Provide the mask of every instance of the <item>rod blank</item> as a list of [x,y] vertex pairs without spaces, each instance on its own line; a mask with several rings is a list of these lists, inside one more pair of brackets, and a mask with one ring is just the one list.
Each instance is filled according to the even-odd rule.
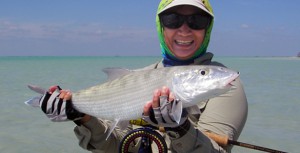
[[235,145],[256,150],[272,153],[287,153],[285,152],[276,150],[268,148],[255,145],[245,143],[232,140],[229,140],[227,136],[223,136],[213,133],[209,132],[205,132],[205,133],[208,137],[212,139],[216,142],[221,146],[225,147],[229,145]]

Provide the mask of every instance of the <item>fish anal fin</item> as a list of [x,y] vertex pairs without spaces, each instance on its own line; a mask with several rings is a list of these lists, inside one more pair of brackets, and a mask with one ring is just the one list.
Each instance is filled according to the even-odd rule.
[[129,121],[127,120],[121,120],[123,121],[119,121],[117,126],[121,129],[119,130],[125,130],[129,125]]
[[107,135],[106,140],[109,138],[113,131],[116,127],[119,121],[119,119],[115,119],[114,122],[113,121],[110,127]]
[[107,134],[106,140],[109,138],[115,128],[117,127],[121,130],[125,130],[129,125],[129,121],[127,120],[123,120],[115,119],[112,123]]

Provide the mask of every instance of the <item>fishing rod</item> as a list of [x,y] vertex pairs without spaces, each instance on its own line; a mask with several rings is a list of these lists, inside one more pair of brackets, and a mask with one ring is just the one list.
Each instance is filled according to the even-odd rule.
[[[145,121],[141,119],[137,120],[131,120],[130,123],[131,124],[145,127],[134,130],[125,136],[122,141],[120,147],[120,153],[124,153],[124,152],[129,145],[129,143],[133,142],[135,138],[140,137],[148,137],[149,139],[150,140],[155,142],[158,148],[161,148],[160,153],[164,153],[167,149],[165,140],[161,137],[160,137],[158,133],[153,130],[154,129],[158,130],[161,132],[165,132],[164,128],[160,128],[149,125],[146,121]],[[204,134],[213,140],[219,145],[223,147],[225,147],[229,145],[234,145],[251,149],[272,153],[288,153],[286,152],[272,149],[264,147],[246,143],[241,142],[237,141],[231,140],[226,136],[222,136],[211,132],[204,132]]]
[[261,151],[272,153],[287,153],[287,152],[276,150],[264,147],[259,146],[246,143],[236,141],[232,140],[230,140],[227,136],[223,136],[213,133],[209,132],[205,132],[205,133],[208,137],[212,139],[216,142],[221,146],[225,147],[229,145],[234,145],[247,148]]

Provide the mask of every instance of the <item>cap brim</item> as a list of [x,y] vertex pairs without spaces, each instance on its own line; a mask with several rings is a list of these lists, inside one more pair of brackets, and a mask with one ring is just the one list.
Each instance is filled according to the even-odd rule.
[[214,17],[214,15],[210,12],[208,10],[201,1],[193,0],[175,0],[172,2],[163,9],[158,12],[158,14],[159,14],[167,10],[176,6],[185,5],[189,5],[194,6],[202,10],[207,13],[211,16]]

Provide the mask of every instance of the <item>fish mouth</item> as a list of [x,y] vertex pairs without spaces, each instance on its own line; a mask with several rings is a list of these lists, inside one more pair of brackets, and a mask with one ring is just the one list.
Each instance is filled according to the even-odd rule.
[[235,74],[223,84],[225,84],[225,87],[232,87],[236,86],[232,83],[239,77],[239,72],[238,72]]

